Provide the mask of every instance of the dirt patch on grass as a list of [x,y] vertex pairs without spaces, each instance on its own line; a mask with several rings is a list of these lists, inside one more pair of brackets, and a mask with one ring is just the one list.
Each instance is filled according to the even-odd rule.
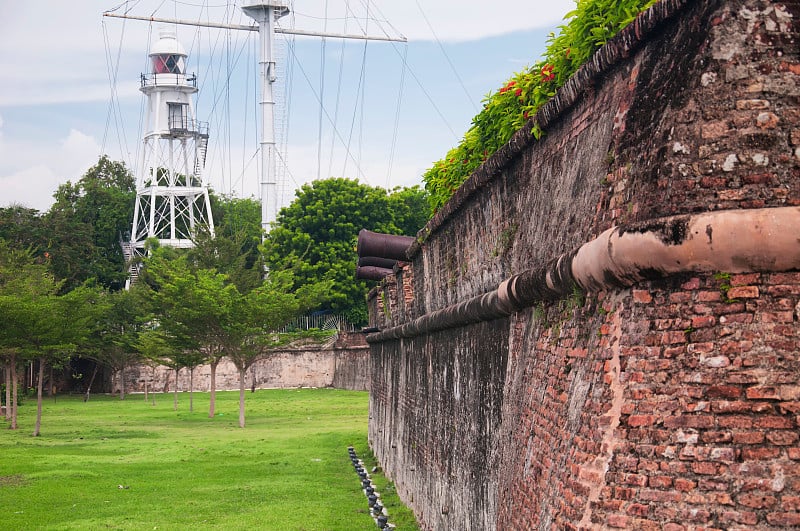
[[22,486],[28,483],[24,476],[17,474],[19,475],[0,476],[0,488],[5,487],[15,487]]

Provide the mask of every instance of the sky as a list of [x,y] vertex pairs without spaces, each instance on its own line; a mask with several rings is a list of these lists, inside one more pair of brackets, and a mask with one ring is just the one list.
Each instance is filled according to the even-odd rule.
[[[548,36],[574,6],[574,0],[499,0],[493,4],[452,0],[359,0],[298,0],[290,3],[291,13],[278,21],[281,28],[401,37],[408,43],[395,43],[277,35],[276,136],[281,149],[280,204],[288,204],[298,186],[318,178],[346,177],[383,188],[420,184],[423,173],[460,141],[488,93],[498,90],[507,78],[537,61],[546,47]],[[189,0],[83,0],[36,2],[0,1],[0,207],[18,204],[44,211],[49,208],[58,185],[67,181],[76,182],[103,154],[124,162],[136,175],[142,132],[144,95],[139,91],[139,76],[148,70],[147,53],[163,28],[174,31],[189,54],[187,70],[197,74],[196,119],[209,122],[210,136],[206,173],[211,186],[217,193],[257,198],[259,193],[257,33],[248,31],[224,30],[104,17],[103,12],[175,19],[251,25],[237,2]]]

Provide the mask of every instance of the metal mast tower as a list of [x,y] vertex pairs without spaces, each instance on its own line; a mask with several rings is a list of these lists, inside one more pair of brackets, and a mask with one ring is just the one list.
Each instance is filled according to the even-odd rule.
[[273,38],[275,31],[275,21],[289,12],[287,0],[244,0],[241,8],[245,14],[254,19],[258,25],[259,39],[259,60],[261,85],[259,106],[261,113],[261,138],[260,142],[261,168],[260,190],[261,196],[262,228],[265,234],[269,231],[271,223],[276,220],[278,206],[275,151],[275,141],[273,84],[276,80],[273,52]]
[[[141,252],[146,238],[157,237],[163,244],[190,248],[191,242],[188,238],[196,224],[205,223],[213,233],[213,226],[206,184],[202,177],[207,141],[207,129],[195,121],[189,95],[196,92],[195,78],[184,74],[186,53],[172,34],[172,41],[164,44],[163,52],[159,47],[165,37],[157,43],[150,55],[153,61],[152,79],[142,76],[142,90],[148,97],[148,124],[152,124],[144,139],[146,160],[158,160],[147,151],[148,138],[151,144],[169,141],[170,149],[164,149],[163,153],[170,153],[170,160],[180,160],[180,155],[172,156],[173,141],[183,139],[187,144],[191,140],[195,147],[194,167],[187,164],[184,172],[162,173],[174,176],[183,186],[161,184],[161,168],[171,167],[162,162],[141,165],[140,177],[137,181],[137,197],[131,241],[127,253]],[[261,136],[260,144],[261,156],[260,189],[262,208],[262,229],[268,231],[277,214],[276,162],[273,85],[276,80],[273,44],[275,34],[376,41],[407,42],[405,37],[377,36],[309,31],[299,29],[278,27],[275,21],[289,13],[288,0],[243,0],[241,8],[245,14],[254,19],[257,25],[249,26],[118,14],[107,12],[103,16],[165,23],[259,32]],[[171,129],[169,102],[186,104],[187,127],[182,131]],[[155,79],[163,74],[156,70],[157,57],[173,57],[182,61],[179,71],[171,73],[172,78]],[[191,224],[181,221],[158,224],[157,219],[170,219],[170,212],[185,213],[185,220],[191,219]],[[167,198],[176,199],[174,210],[161,206]],[[189,204],[199,207],[204,206],[204,210],[188,209]],[[159,104],[161,113],[157,115],[154,110]],[[186,195],[176,195],[179,190],[187,191]],[[179,96],[183,98],[179,100],[167,99]],[[132,277],[138,272],[131,269]],[[188,148],[183,153],[192,153]]]
[[130,241],[123,245],[127,259],[131,263],[129,283],[138,277],[138,264],[135,258],[143,255],[147,238],[155,238],[163,245],[182,248],[193,247],[192,236],[196,229],[203,227],[213,234],[214,229],[207,183],[203,175],[208,139],[208,125],[195,119],[192,97],[197,91],[196,76],[186,74],[186,53],[173,32],[163,31],[149,53],[151,72],[141,75],[141,92],[147,97],[146,114],[141,156],[136,177],[137,192]]

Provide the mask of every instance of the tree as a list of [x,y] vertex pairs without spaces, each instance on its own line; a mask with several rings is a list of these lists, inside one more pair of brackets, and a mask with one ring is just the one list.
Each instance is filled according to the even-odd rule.
[[191,269],[187,253],[180,254],[171,249],[156,247],[144,262],[143,277],[149,288],[147,295],[151,309],[153,321],[158,323],[164,338],[174,348],[165,356],[169,361],[165,364],[176,369],[176,378],[181,367],[190,368],[190,401],[193,390],[193,372],[196,367],[206,362],[211,364],[211,401],[208,415],[213,418],[215,406],[215,377],[217,365],[224,356],[225,335],[224,324],[229,317],[230,302],[236,289],[227,276],[212,269]]
[[355,279],[357,233],[363,228],[390,234],[416,234],[428,218],[428,208],[424,193],[420,188],[395,189],[390,195],[383,189],[362,184],[350,179],[332,178],[304,185],[296,193],[296,199],[280,212],[274,226],[264,244],[264,252],[269,268],[278,270],[291,269],[296,277],[294,288],[304,284],[328,280],[333,281],[333,287],[319,309],[345,313],[351,321],[357,324],[366,322],[367,311],[364,296],[368,286],[367,282]]
[[102,156],[96,165],[89,169],[77,183],[68,182],[60,186],[54,195],[56,201],[43,219],[48,235],[45,249],[51,257],[51,269],[57,278],[65,281],[63,289],[67,291],[91,278],[96,278],[99,284],[113,291],[122,288],[127,277],[127,270],[120,243],[130,230],[135,194],[135,180],[123,163],[109,160],[106,156]]
[[278,333],[289,321],[300,313],[318,304],[323,293],[330,289],[330,282],[306,284],[295,291],[290,291],[294,281],[288,272],[271,272],[260,286],[244,294],[237,293],[232,301],[231,310],[231,317],[226,326],[227,335],[226,354],[236,367],[239,374],[239,427],[245,428],[245,381],[246,371],[257,361],[265,357],[278,346],[284,343],[284,334]]
[[20,205],[12,205],[5,208],[0,208],[0,238],[6,241],[9,246],[18,249],[30,249],[34,256],[41,257],[47,240],[46,233],[42,217],[39,211]]
[[46,265],[35,262],[29,251],[14,251],[3,242],[0,246],[0,315],[4,323],[0,333],[0,349],[8,353],[13,388],[11,400],[12,416],[12,430],[17,428],[17,405],[16,364],[19,357],[38,361],[37,400],[37,416],[33,436],[40,434],[44,369],[47,363],[60,364],[89,336],[91,323],[96,320],[99,303],[99,290],[83,286],[59,296],[62,282],[56,281],[48,271]]
[[137,349],[139,330],[142,324],[143,317],[141,299],[138,294],[139,288],[135,286],[130,290],[123,290],[106,294],[107,304],[100,321],[100,325],[94,338],[95,360],[110,367],[114,372],[119,374],[121,400],[125,399],[125,390],[126,368],[142,357]]

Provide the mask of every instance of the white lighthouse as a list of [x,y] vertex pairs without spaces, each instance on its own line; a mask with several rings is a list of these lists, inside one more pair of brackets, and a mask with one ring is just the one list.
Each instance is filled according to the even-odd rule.
[[149,55],[150,72],[141,75],[141,91],[147,98],[141,156],[137,170],[136,183],[137,192],[130,241],[124,245],[127,257],[132,263],[131,276],[134,281],[138,272],[138,264],[130,258],[143,255],[147,238],[156,238],[162,245],[183,248],[193,247],[192,235],[201,226],[213,234],[214,228],[207,182],[203,175],[208,139],[208,123],[196,121],[192,98],[197,91],[196,76],[186,74],[186,53],[172,31],[161,31],[158,41],[153,45]]

